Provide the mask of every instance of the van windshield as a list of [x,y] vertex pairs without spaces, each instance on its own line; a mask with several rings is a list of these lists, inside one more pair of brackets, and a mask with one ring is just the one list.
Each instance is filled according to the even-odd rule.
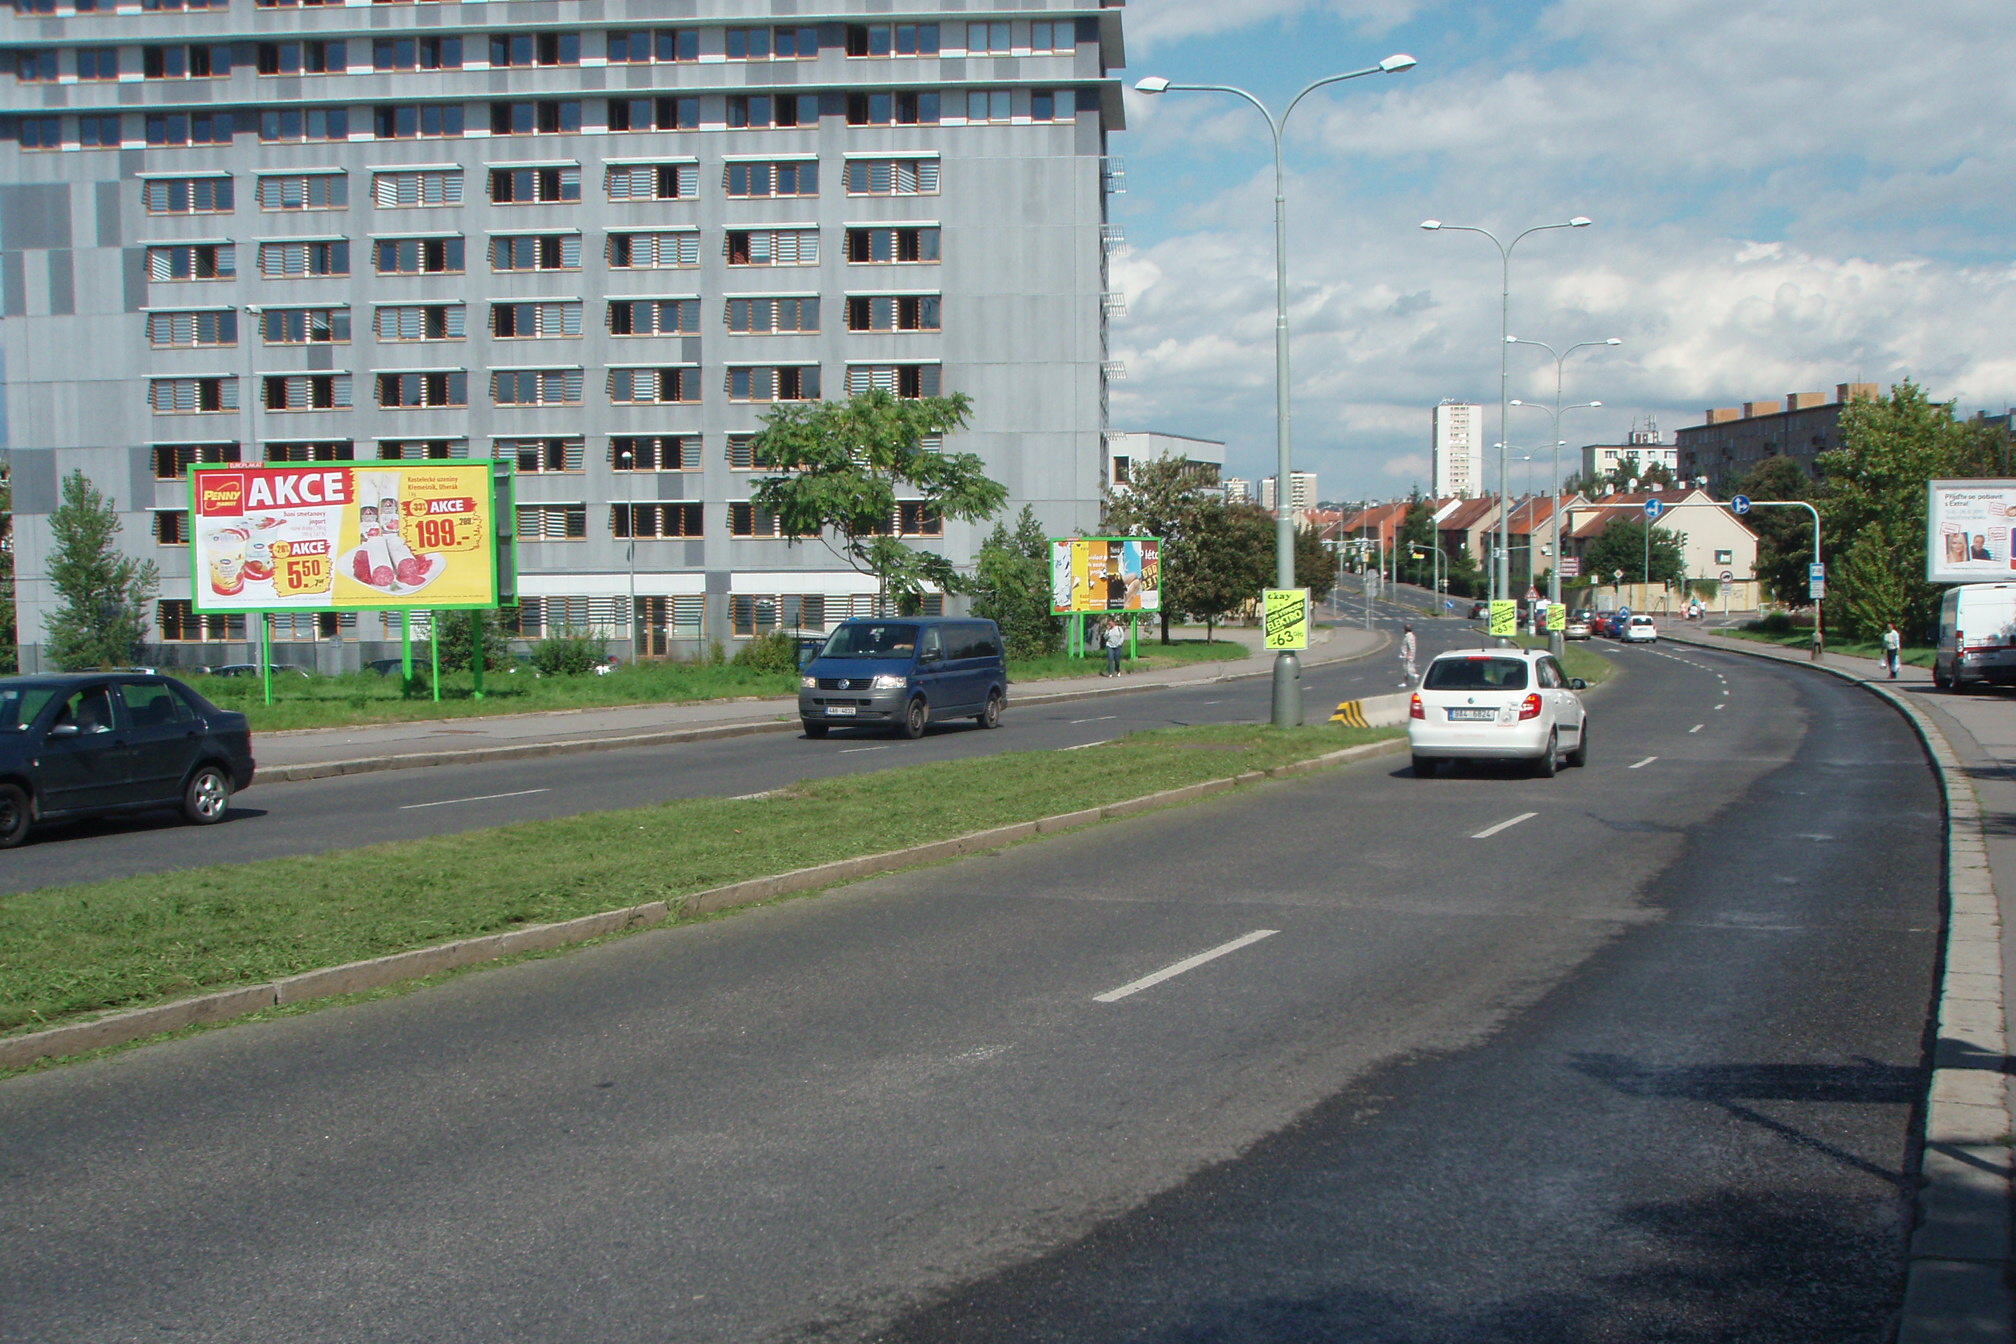
[[821,653],[821,657],[909,659],[915,650],[918,636],[918,626],[906,623],[863,623],[842,625],[829,638]]
[[1524,690],[1528,681],[1527,664],[1524,660],[1483,656],[1440,658],[1431,664],[1423,683],[1425,690]]

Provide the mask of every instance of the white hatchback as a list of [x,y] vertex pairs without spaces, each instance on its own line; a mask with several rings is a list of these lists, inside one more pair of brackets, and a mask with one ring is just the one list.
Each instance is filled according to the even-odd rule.
[[1650,615],[1638,614],[1627,618],[1620,631],[1620,639],[1624,642],[1657,642],[1659,636],[1656,623]]
[[1572,766],[1586,765],[1589,729],[1579,693],[1587,683],[1567,676],[1549,652],[1508,647],[1444,653],[1433,659],[1410,703],[1409,737],[1415,776],[1431,777],[1440,761],[1467,759],[1529,760],[1539,776],[1553,776],[1563,758]]

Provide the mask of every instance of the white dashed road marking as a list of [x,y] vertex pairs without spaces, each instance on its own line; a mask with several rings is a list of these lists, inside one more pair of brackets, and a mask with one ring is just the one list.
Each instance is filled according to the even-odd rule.
[[1626,768],[1634,770],[1641,768],[1654,762],[1659,758],[1656,756],[1650,756]]
[[1536,816],[1538,812],[1527,812],[1497,824],[1475,834],[1470,838],[1477,839],[1486,839]]
[[411,810],[533,795],[551,792],[551,788],[540,788],[519,791],[414,804],[402,805],[398,810]]
[[1108,1003],[1117,1001],[1179,975],[1217,958],[1274,935],[1278,930],[1260,929],[1175,963],[1161,970],[1110,991],[1094,996],[1096,1002]]

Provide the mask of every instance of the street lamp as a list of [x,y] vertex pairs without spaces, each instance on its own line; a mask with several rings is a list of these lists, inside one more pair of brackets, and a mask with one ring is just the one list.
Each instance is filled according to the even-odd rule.
[[[1509,331],[1509,260],[1513,248],[1526,237],[1537,232],[1589,226],[1593,222],[1589,217],[1578,216],[1564,222],[1540,225],[1526,229],[1508,242],[1501,242],[1496,235],[1480,227],[1448,224],[1434,219],[1423,221],[1420,228],[1430,231],[1451,230],[1478,233],[1490,240],[1501,252],[1501,301],[1500,440],[1507,439],[1507,376],[1506,349],[1512,341]],[[1504,520],[1501,512],[1501,547],[1499,563],[1493,576],[1496,597],[1507,597],[1508,577],[1504,544],[1509,538],[1503,530]],[[1506,488],[1505,472],[1501,459],[1500,500],[1504,499]]]
[[[1563,406],[1562,402],[1565,359],[1581,348],[1610,347],[1622,344],[1621,338],[1608,338],[1598,341],[1577,342],[1558,353],[1547,343],[1513,337],[1508,334],[1506,344],[1532,345],[1547,351],[1555,360],[1557,368],[1556,394],[1552,411],[1555,443],[1553,484],[1554,500],[1552,505],[1555,563],[1550,576],[1550,604],[1559,604],[1561,600],[1559,559],[1563,553],[1561,546],[1559,497],[1561,436],[1559,419],[1565,410],[1601,407],[1600,401]],[[1566,648],[1563,640],[1550,634],[1550,645],[1558,657]],[[1514,399],[1509,405],[1536,405]]]
[[[638,664],[640,656],[639,624],[637,614],[636,587],[635,545],[637,534],[637,522],[636,505],[633,501],[626,504],[628,543],[627,551],[629,606],[626,618],[632,665]],[[634,470],[635,459],[634,449],[624,448],[619,451],[617,460],[619,468],[625,471]]]
[[[1287,296],[1285,195],[1282,130],[1288,117],[1304,97],[1320,87],[1363,76],[1407,71],[1417,63],[1411,55],[1394,54],[1367,68],[1325,77],[1307,85],[1293,97],[1279,119],[1258,98],[1237,86],[1175,83],[1161,76],[1145,77],[1134,86],[1142,94],[1157,95],[1172,91],[1222,92],[1244,99],[1266,118],[1273,143],[1275,195],[1277,494],[1276,560],[1278,589],[1294,587],[1292,499],[1292,469]],[[1279,651],[1274,666],[1272,722],[1278,729],[1299,726],[1301,719],[1299,663],[1293,651]]]

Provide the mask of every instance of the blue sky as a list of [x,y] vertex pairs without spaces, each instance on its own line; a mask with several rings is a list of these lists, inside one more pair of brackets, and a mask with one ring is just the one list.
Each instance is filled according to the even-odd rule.
[[[1672,0],[1492,4],[1339,0],[1136,0],[1125,10],[1129,130],[1112,138],[1129,187],[1112,205],[1129,243],[1111,267],[1129,311],[1113,325],[1114,356],[1128,367],[1113,393],[1113,425],[1227,440],[1229,471],[1255,479],[1273,472],[1273,268],[1271,143],[1258,113],[1228,94],[1131,92],[1140,77],[1244,86],[1278,112],[1310,81],[1408,52],[1415,69],[1338,84],[1304,99],[1286,130],[1295,466],[1318,471],[1326,498],[1398,495],[1428,480],[1428,412],[1444,397],[1481,402],[1496,441],[1500,258],[1483,236],[1418,228],[1424,218],[1487,228],[1500,237],[1581,214],[1594,225],[1528,236],[1512,253],[1511,332],[1558,347],[1616,336],[1624,345],[1575,354],[1567,368],[1566,401],[1606,403],[1563,418],[1568,442],[1613,442],[1651,422],[1668,438],[1712,407],[1912,378],[1966,414],[2016,401],[2016,270],[2012,270],[2016,33],[2007,5],[1955,0],[1926,7],[1844,0],[1829,5]],[[1540,350],[1513,348],[1510,396],[1552,401],[1554,365]],[[1547,451],[1550,418],[1514,409],[1509,434],[1515,453]]]

